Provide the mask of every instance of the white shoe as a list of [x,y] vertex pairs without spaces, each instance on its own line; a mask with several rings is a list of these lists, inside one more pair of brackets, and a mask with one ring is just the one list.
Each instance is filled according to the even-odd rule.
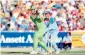
[[54,53],[58,54],[61,53],[59,52],[61,51],[58,51]]
[[37,54],[39,52],[33,51],[31,52],[29,53],[31,54]]
[[45,55],[49,53],[46,52],[45,53],[41,53]]

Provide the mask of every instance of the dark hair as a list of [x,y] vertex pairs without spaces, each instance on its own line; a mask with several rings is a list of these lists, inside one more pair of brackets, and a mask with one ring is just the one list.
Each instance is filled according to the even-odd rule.
[[68,33],[71,37],[71,32],[67,32],[67,35]]
[[7,24],[7,27],[10,27],[10,24]]
[[37,15],[39,15],[38,10],[36,10],[35,13]]
[[13,15],[11,10],[10,13],[10,17],[14,16]]
[[18,5],[16,4],[14,5],[15,9]]
[[47,21],[50,19],[46,18],[43,20]]
[[24,16],[24,14],[22,13],[20,13],[20,16]]

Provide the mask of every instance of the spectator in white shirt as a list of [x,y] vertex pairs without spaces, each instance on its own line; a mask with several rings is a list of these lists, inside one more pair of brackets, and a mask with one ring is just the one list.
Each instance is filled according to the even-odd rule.
[[66,36],[66,37],[63,38],[63,46],[66,51],[68,47],[69,48],[71,49],[71,41],[72,43],[71,34],[69,31]]

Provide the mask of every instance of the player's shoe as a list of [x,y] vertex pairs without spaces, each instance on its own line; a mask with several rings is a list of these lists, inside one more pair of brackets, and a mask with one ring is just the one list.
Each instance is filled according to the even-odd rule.
[[37,54],[39,53],[35,51],[31,51],[33,52],[30,52],[30,54]]
[[49,50],[49,52],[42,52],[41,54],[45,55],[50,54],[52,54],[52,51]]
[[46,52],[44,52],[40,54],[46,55],[49,53]]
[[58,51],[54,53],[58,54],[61,53],[59,52],[61,51]]

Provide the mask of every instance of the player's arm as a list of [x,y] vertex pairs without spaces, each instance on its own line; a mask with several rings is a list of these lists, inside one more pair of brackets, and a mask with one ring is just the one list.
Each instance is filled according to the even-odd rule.
[[35,20],[31,15],[30,18],[34,23],[35,24],[34,27],[35,30],[39,30],[38,29],[36,21],[36,17]]
[[30,19],[34,22],[34,18],[31,16],[30,15]]

